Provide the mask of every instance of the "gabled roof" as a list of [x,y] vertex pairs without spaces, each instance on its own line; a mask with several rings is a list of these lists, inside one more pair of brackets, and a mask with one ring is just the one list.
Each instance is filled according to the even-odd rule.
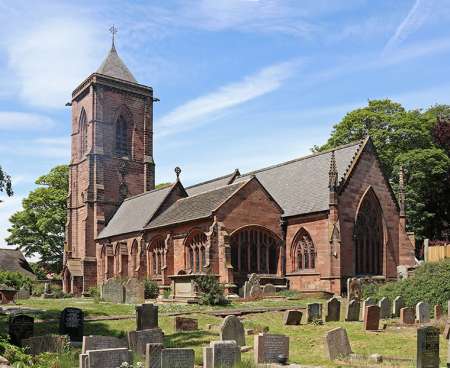
[[214,211],[235,193],[245,185],[249,180],[248,180],[224,186],[195,195],[180,199],[154,219],[149,224],[146,228],[150,229],[200,219],[206,218],[212,215]]
[[191,196],[204,192],[218,188],[229,184],[233,182],[236,177],[240,175],[239,171],[237,168],[234,172],[217,178],[206,181],[187,187],[186,188],[187,193]]
[[36,277],[34,274],[32,269],[20,250],[14,249],[0,248],[0,271],[18,272],[24,275],[35,279]]
[[113,43],[111,49],[106,58],[100,66],[97,71],[97,73],[134,83],[138,83],[137,82],[133,75],[119,56]]
[[170,193],[179,183],[179,182],[172,185],[140,194],[126,199],[124,201],[106,226],[101,232],[98,237],[99,239],[136,231],[141,231],[149,222],[156,213],[164,201]]

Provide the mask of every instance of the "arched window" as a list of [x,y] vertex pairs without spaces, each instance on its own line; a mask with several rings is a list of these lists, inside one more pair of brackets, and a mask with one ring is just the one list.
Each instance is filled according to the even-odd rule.
[[81,112],[79,121],[80,141],[80,148],[81,156],[82,156],[87,152],[88,138],[88,131],[86,114],[84,108],[83,108]]
[[116,127],[115,148],[116,153],[120,156],[127,156],[128,154],[128,125],[126,121],[123,117],[124,116],[120,115],[116,123]]
[[148,251],[149,263],[151,266],[150,275],[157,277],[162,275],[162,270],[164,267],[164,238],[157,238],[152,241],[148,247]]
[[188,237],[185,243],[185,249],[186,269],[191,271],[193,273],[198,273],[203,272],[206,265],[206,246],[207,238],[205,234],[199,231],[193,231]]
[[311,269],[315,269],[316,259],[316,252],[314,244],[309,234],[306,230],[302,228],[298,233],[295,238],[293,243],[291,255],[292,263],[292,271],[298,271]]

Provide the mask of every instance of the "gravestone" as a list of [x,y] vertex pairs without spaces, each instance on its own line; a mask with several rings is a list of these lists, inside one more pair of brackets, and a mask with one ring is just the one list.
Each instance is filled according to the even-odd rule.
[[44,283],[44,292],[41,296],[41,298],[45,299],[49,299],[54,298],[55,295],[54,294],[51,289],[51,285],[49,281],[48,281]]
[[220,328],[220,340],[225,341],[234,340],[240,346],[245,346],[245,331],[242,323],[237,317],[233,315],[228,315],[224,320]]
[[129,331],[127,335],[128,339],[128,345],[129,349],[135,352],[140,355],[145,355],[145,348],[146,344],[153,343],[163,343],[164,334],[160,328],[154,328],[152,329],[143,330],[135,331]]
[[69,339],[67,335],[62,336],[58,335],[44,335],[42,336],[30,337],[30,338],[22,340],[22,347],[25,348],[27,354],[34,355],[38,355],[45,352],[56,353],[62,353],[65,349],[65,348],[69,343]]
[[29,338],[33,336],[34,328],[34,318],[30,316],[21,314],[10,315],[8,322],[9,326],[9,334],[11,341],[14,345],[21,346],[21,340]]
[[30,289],[27,287],[22,287],[18,292],[16,295],[16,299],[21,300],[29,299],[31,296]]
[[348,302],[352,300],[355,300],[360,301],[362,296],[362,287],[361,282],[359,279],[355,278],[351,278],[347,279],[347,298]]
[[253,285],[250,290],[250,292],[249,296],[255,298],[261,297],[263,295],[263,291],[260,285]]
[[392,308],[390,300],[387,297],[382,297],[378,303],[379,308],[380,306],[380,318],[382,319],[386,319],[391,318],[391,310]]
[[128,348],[128,344],[126,339],[110,336],[91,335],[89,336],[83,336],[82,349],[82,353],[85,354],[89,350],[99,350],[111,348]]
[[443,318],[444,312],[442,306],[439,304],[435,305],[434,306],[434,319],[437,321]]
[[144,283],[136,278],[129,278],[124,285],[125,295],[125,303],[130,304],[137,304],[144,303],[145,299],[144,295],[145,295]]
[[338,298],[334,297],[333,297],[327,301],[327,314],[325,319],[327,322],[334,321],[339,321],[340,319],[340,315],[341,303]]
[[168,349],[162,349],[161,354],[161,368],[194,368],[195,357],[193,349],[183,348],[172,348]]
[[254,360],[256,364],[272,363],[276,363],[279,361],[279,357],[282,356],[289,358],[289,337],[284,335],[266,334],[259,334],[255,336],[254,347]]
[[[132,355],[131,351],[126,348],[118,348],[114,349],[90,350],[86,352],[86,368],[112,368],[121,367],[122,363],[132,364]],[[80,358],[81,361],[81,355]]]
[[125,292],[122,281],[114,278],[110,278],[104,282],[101,288],[102,294],[102,299],[107,302],[116,303],[125,303]]
[[417,330],[417,353],[416,368],[439,368],[439,329],[430,325],[425,327],[419,327]]
[[177,332],[184,331],[193,331],[198,330],[198,321],[197,319],[182,317],[176,316],[174,320],[175,327],[175,331]]
[[403,300],[402,296],[398,296],[394,299],[393,306],[393,317],[397,317],[396,318],[400,317],[400,310],[405,307],[404,298]]
[[284,318],[283,316],[284,325],[300,325],[301,323],[302,316],[302,312],[297,310],[288,310],[284,312]]
[[413,308],[405,307],[400,309],[400,323],[408,325],[413,325],[415,322],[415,313]]
[[147,344],[146,347],[145,359],[145,363],[144,367],[147,368],[161,368],[161,355],[163,348],[163,344],[159,343],[154,343],[156,344]]
[[364,325],[364,329],[367,331],[375,331],[379,330],[380,312],[380,307],[376,305],[370,305],[366,307]]
[[262,287],[262,291],[263,295],[272,295],[276,294],[276,287],[272,284],[267,284]]
[[232,368],[241,361],[241,353],[240,348],[235,341],[212,341],[209,347],[203,347],[203,368]]
[[429,323],[430,321],[430,308],[428,303],[423,302],[419,302],[416,306],[416,319],[418,323]]
[[352,300],[348,303],[347,308],[347,310],[345,320],[349,322],[352,321],[359,321],[360,313],[360,302],[356,300]]
[[325,345],[324,343],[326,355],[330,360],[334,360],[338,358],[342,358],[350,355],[352,352],[350,344],[346,330],[343,328],[337,328],[328,332],[325,336]]
[[244,283],[243,292],[243,297],[246,298],[251,297],[250,292],[253,286],[257,285],[260,286],[260,279],[258,275],[254,273],[252,274],[251,274],[248,280]]
[[377,303],[375,298],[369,297],[365,299],[362,304],[362,318],[363,322],[365,319],[365,315],[366,307],[372,305],[376,305]]
[[311,303],[307,304],[307,323],[310,323],[317,320],[322,320],[322,304],[320,303]]
[[76,341],[81,342],[83,338],[84,326],[84,314],[82,310],[78,308],[69,307],[64,309],[61,313],[59,323],[59,333],[64,335],[65,334],[69,335],[70,341]]
[[150,303],[146,303],[136,307],[136,320],[137,330],[143,330],[150,329],[158,327],[158,306]]

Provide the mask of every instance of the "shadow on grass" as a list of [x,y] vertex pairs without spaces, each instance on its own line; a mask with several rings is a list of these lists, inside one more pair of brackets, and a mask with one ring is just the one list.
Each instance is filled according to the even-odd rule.
[[199,330],[197,331],[184,332],[176,333],[169,335],[165,335],[164,345],[169,348],[174,347],[179,347],[181,348],[186,347],[190,347],[203,346],[209,344],[209,342],[217,338],[219,334],[215,333],[206,331]]

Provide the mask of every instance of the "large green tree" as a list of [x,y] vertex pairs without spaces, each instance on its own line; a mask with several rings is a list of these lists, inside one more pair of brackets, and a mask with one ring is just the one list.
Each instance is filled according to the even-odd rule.
[[418,238],[444,239],[450,235],[450,157],[445,148],[446,133],[446,126],[442,127],[442,123],[437,127],[438,117],[450,116],[450,106],[444,105],[436,105],[424,111],[420,110],[407,110],[401,104],[387,100],[369,100],[367,106],[351,111],[334,127],[330,137],[325,145],[313,149],[319,151],[365,138],[370,135],[378,152],[383,170],[391,182],[393,188],[397,190],[398,174],[400,166],[404,167],[406,174],[407,186],[406,199],[408,223],[408,229],[415,231]]
[[31,192],[23,201],[22,205],[24,209],[11,216],[10,220],[12,226],[8,229],[10,236],[5,240],[12,245],[16,245],[22,249],[27,256],[39,255],[41,259],[40,264],[49,271],[60,272],[62,267],[64,240],[64,233],[66,218],[66,212],[67,208],[66,203],[68,192],[68,167],[65,165],[61,165],[52,169],[49,173],[38,178],[35,182],[39,187]]
[[11,180],[10,176],[3,170],[1,166],[0,167],[0,192],[4,192],[7,194],[5,195],[12,196],[13,194]]

